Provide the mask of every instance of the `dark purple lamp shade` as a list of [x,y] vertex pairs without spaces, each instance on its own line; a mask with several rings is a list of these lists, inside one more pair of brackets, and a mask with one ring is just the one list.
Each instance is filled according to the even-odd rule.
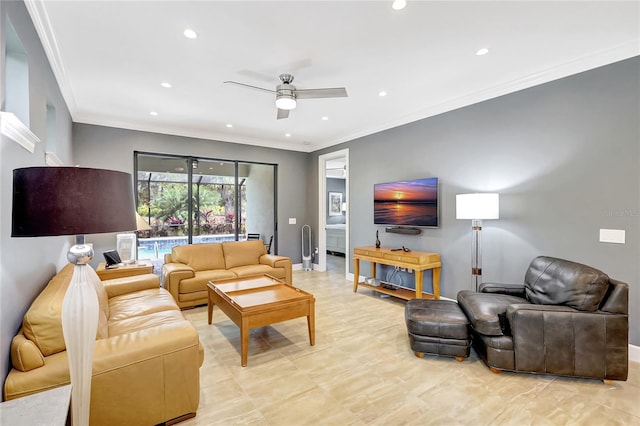
[[136,227],[134,194],[131,174],[109,170],[74,167],[27,167],[13,170],[12,237],[34,237],[68,235],[80,235],[127,231],[134,231]]

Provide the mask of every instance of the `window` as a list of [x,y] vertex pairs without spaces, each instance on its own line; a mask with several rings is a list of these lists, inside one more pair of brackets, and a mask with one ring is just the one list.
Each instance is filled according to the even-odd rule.
[[30,113],[29,104],[29,77],[28,56],[16,32],[9,19],[7,17],[5,28],[5,68],[2,74],[4,78],[4,97],[2,101],[2,111],[0,111],[0,134],[18,143],[33,154],[35,145],[39,141],[38,137],[29,130]]
[[266,245],[275,240],[276,220],[276,177],[277,165],[157,154],[135,152],[137,184],[137,211],[151,226],[152,230],[141,232],[139,238],[138,259],[161,258],[176,245],[245,240],[248,233],[258,233]]
[[22,123],[28,127],[30,122],[29,115],[29,73],[28,56],[16,32],[8,17],[6,22],[5,59],[5,89],[6,96],[3,111],[13,113]]

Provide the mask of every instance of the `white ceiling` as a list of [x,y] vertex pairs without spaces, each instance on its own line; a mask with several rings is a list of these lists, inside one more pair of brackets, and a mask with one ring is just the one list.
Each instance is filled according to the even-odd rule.
[[[393,11],[389,1],[37,1],[26,2],[75,122],[110,126],[309,152],[464,106],[640,54],[640,14],[638,1],[611,2],[559,1],[410,1],[403,11]],[[277,121],[274,99],[269,93],[223,84],[227,79],[274,90],[281,72],[294,74],[297,88],[347,87],[349,98],[300,100],[288,119]],[[184,28],[193,28],[199,35],[194,41],[183,36]],[[476,56],[476,50],[485,47],[491,50],[485,56]],[[159,84],[167,80],[174,87],[166,89]],[[389,94],[384,98],[377,95],[382,89]]]

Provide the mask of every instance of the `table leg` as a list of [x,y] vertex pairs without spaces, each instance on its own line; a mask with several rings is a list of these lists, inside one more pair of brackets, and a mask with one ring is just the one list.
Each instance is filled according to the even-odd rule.
[[247,365],[248,354],[249,334],[250,331],[248,325],[248,318],[243,317],[241,323],[240,329],[241,339],[241,364],[243,367]]
[[359,279],[359,275],[360,263],[359,259],[355,258],[354,259],[354,285],[353,289],[354,293],[357,292]]
[[313,346],[315,345],[315,309],[314,302],[310,302],[309,307],[309,314],[307,317],[308,329],[309,333],[310,345]]
[[212,323],[213,306],[214,306],[212,295],[212,292],[209,288],[208,291],[208,324],[211,325]]
[[433,286],[434,298],[436,299],[440,299],[440,283],[441,267],[437,267],[432,270],[432,276]]
[[423,287],[423,280],[424,274],[423,270],[416,270],[415,273],[415,280],[416,298],[418,299],[422,299]]

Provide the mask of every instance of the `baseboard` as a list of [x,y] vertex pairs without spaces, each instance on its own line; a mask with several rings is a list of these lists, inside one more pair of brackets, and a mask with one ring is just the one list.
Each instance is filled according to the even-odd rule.
[[298,264],[292,264],[292,270],[294,271],[301,270],[303,269],[302,264],[302,263]]
[[629,344],[629,360],[631,361],[640,363],[640,346],[637,346]]

